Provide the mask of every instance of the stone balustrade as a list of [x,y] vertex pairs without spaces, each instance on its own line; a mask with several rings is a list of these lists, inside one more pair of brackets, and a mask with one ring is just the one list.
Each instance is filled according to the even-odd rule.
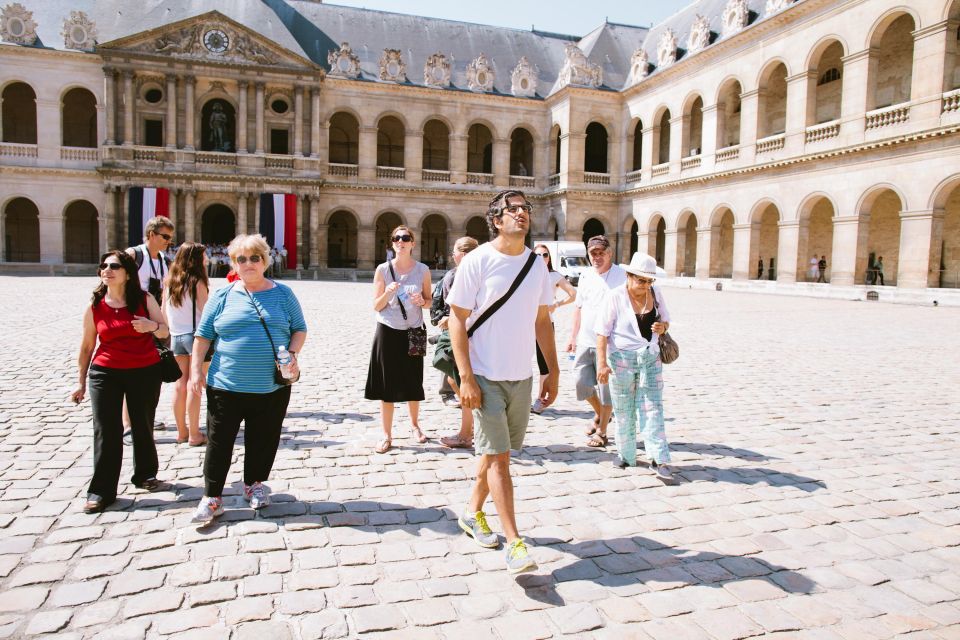
[[652,177],[660,177],[669,174],[670,166],[670,162],[666,162],[652,166],[651,173]]
[[451,172],[446,170],[428,170],[426,169],[422,171],[422,180],[425,182],[436,182],[449,183],[451,178]]
[[829,122],[807,127],[805,133],[805,143],[810,144],[833,138],[839,135],[840,131],[840,120],[835,120]]
[[865,116],[865,126],[866,130],[875,129],[890,126],[907,122],[909,120],[910,108],[910,104],[899,104],[868,112]]
[[494,185],[494,174],[483,173],[469,172],[466,175],[466,183],[476,185]]
[[715,162],[718,163],[725,162],[739,158],[740,152],[740,146],[730,146],[717,150],[715,157]]
[[611,182],[609,173],[591,172],[584,172],[584,184],[601,185],[609,185]]
[[765,137],[757,140],[756,145],[756,154],[776,152],[783,149],[785,145],[785,134],[781,133]]

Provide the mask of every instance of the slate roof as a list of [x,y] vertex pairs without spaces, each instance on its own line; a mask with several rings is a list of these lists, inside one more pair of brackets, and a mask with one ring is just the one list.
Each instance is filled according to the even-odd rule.
[[[583,37],[500,27],[349,7],[304,0],[17,0],[33,13],[39,39],[36,46],[63,49],[61,29],[71,10],[84,11],[96,24],[100,44],[217,10],[290,51],[329,69],[327,53],[347,41],[361,61],[361,80],[378,82],[380,56],[384,48],[401,49],[409,84],[423,85],[423,64],[432,53],[445,53],[452,62],[452,89],[467,89],[466,66],[483,52],[492,61],[495,71],[494,93],[511,94],[511,73],[521,57],[526,55],[538,73],[538,97],[550,94],[554,89],[565,59],[564,44],[575,41],[591,61],[603,68],[603,89],[622,90],[629,74],[631,53],[639,46],[645,47],[653,64],[657,61],[657,45],[661,33],[669,27],[678,35],[678,62],[684,58],[687,36],[697,13],[709,17],[715,42],[722,32],[721,15],[728,0],[694,0],[691,4],[653,28],[604,23]],[[763,18],[765,0],[747,0],[751,23]],[[0,0],[4,6],[12,0]]]

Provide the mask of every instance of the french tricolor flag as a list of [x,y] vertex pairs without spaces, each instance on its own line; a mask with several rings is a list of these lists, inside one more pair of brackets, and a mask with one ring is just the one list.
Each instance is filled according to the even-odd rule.
[[296,213],[297,199],[296,194],[262,194],[260,198],[260,234],[264,236],[270,246],[278,248],[287,248],[287,265],[297,265],[297,217]]
[[132,187],[128,191],[129,196],[128,246],[137,246],[143,242],[144,230],[148,221],[155,216],[169,216],[169,192],[166,188]]

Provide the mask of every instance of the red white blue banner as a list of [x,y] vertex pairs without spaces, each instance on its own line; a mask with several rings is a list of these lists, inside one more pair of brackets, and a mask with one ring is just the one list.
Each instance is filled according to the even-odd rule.
[[128,190],[129,205],[128,209],[129,213],[128,226],[128,246],[137,246],[143,242],[144,230],[148,221],[155,216],[164,216],[169,217],[169,192],[166,188],[133,187]]
[[287,265],[297,265],[297,197],[293,194],[261,194],[260,199],[260,220],[259,231],[266,239],[269,245],[278,249],[286,248],[287,252]]

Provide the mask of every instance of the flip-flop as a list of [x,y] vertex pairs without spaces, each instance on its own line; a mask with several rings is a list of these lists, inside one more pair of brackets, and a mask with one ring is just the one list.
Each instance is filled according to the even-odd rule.
[[202,437],[202,438],[199,442],[193,443],[195,442],[189,442],[189,446],[192,447],[198,447],[203,446],[207,444],[207,439],[206,437]]
[[591,436],[597,432],[599,428],[599,423],[600,419],[598,415],[595,415],[593,419],[593,425],[586,431],[584,435]]
[[376,453],[383,454],[389,451],[392,447],[392,439],[386,438],[379,442],[375,449]]
[[440,443],[449,448],[461,448],[466,449],[473,448],[473,443],[468,441],[464,440],[458,434],[454,436],[445,436],[440,438]]
[[587,446],[595,448],[603,448],[607,446],[608,442],[608,436],[604,434],[596,433],[587,441]]
[[182,438],[178,436],[176,439],[176,443],[179,444],[183,444],[188,442],[188,440],[189,436],[185,437]]
[[415,438],[417,439],[418,443],[423,444],[427,442],[429,438],[424,434],[421,428],[415,425],[411,425],[412,429],[413,429]]

